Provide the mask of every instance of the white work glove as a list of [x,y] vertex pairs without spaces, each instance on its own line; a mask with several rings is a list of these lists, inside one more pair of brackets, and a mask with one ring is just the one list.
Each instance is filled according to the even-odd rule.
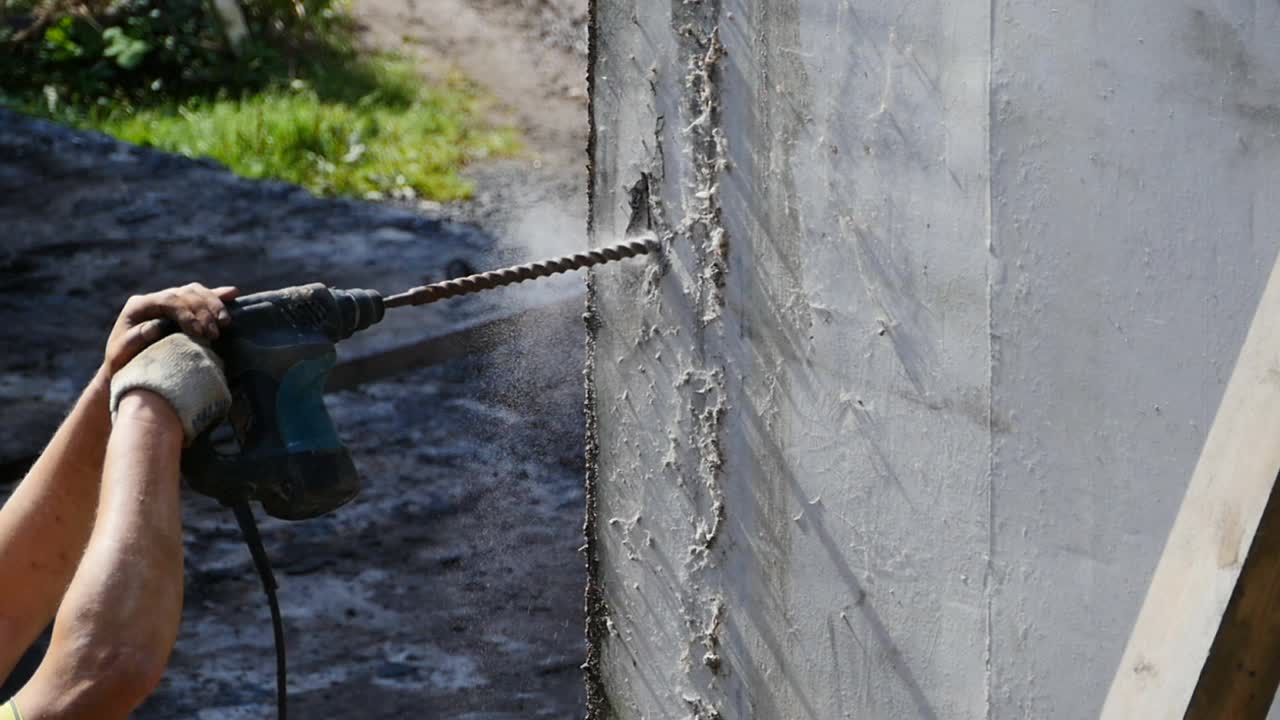
[[164,337],[145,349],[114,374],[111,381],[110,408],[113,419],[121,397],[131,390],[140,389],[151,391],[165,399],[174,410],[183,425],[187,446],[202,433],[223,419],[231,406],[231,395],[224,375],[222,362],[211,349],[181,332]]

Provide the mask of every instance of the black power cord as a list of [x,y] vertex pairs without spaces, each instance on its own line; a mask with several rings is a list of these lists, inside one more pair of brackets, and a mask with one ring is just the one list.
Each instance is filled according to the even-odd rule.
[[287,720],[287,664],[283,622],[276,592],[278,588],[252,509],[247,501],[241,501],[231,506],[254,562],[268,600],[272,621],[276,655],[277,709],[278,720]]

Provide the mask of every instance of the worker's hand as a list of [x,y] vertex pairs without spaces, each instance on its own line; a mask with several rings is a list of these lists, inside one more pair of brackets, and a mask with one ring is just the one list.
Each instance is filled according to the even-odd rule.
[[150,391],[167,401],[180,420],[188,443],[224,418],[232,401],[220,359],[207,345],[184,334],[173,333],[147,347],[114,375],[111,381],[110,407],[113,417],[123,397],[135,390]]
[[230,323],[230,316],[223,303],[232,299],[239,293],[235,287],[220,287],[211,290],[196,282],[185,286],[132,297],[126,303],[113,328],[107,344],[103,368],[107,377],[111,377],[144,349],[162,337],[164,320],[172,320],[186,334],[211,341],[217,339],[221,329]]

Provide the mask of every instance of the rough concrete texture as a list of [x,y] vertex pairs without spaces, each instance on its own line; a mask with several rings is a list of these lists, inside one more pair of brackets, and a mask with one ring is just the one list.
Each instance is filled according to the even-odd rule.
[[655,230],[669,248],[662,267],[604,269],[594,276],[589,378],[589,693],[596,718],[1081,718],[1096,717],[1280,241],[1280,43],[1280,6],[1247,2],[1129,2],[1063,6],[935,0],[903,6],[853,0],[726,0],[646,4],[596,0],[592,18],[593,242],[603,244],[641,225]]

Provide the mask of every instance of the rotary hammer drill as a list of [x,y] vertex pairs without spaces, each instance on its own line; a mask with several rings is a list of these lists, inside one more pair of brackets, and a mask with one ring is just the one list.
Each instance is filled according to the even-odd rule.
[[359,494],[360,479],[348,451],[341,443],[322,399],[329,371],[336,363],[335,344],[383,320],[386,309],[423,304],[653,252],[659,247],[653,239],[640,239],[582,253],[426,285],[385,299],[375,290],[339,290],[313,284],[253,294],[228,303],[232,324],[214,348],[224,362],[234,401],[229,418],[240,452],[226,455],[216,451],[209,432],[184,453],[182,469],[193,489],[233,507],[256,500],[271,517],[301,521],[334,511]]

